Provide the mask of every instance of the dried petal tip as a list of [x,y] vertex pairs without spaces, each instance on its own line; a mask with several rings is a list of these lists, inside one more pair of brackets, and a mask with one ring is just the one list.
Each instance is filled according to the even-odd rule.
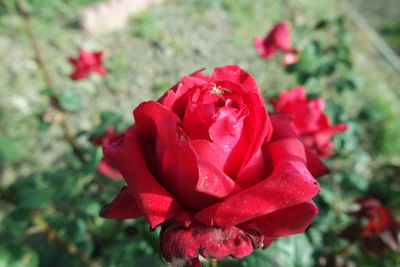
[[101,209],[99,215],[100,217],[107,218],[108,211],[110,207],[110,204],[105,204]]
[[236,227],[221,228],[211,227],[199,225],[186,228],[180,225],[175,224],[171,226],[163,227],[160,237],[159,245],[164,259],[173,266],[178,267],[194,267],[201,266],[198,257],[200,255],[206,258],[214,258],[219,259],[227,257],[240,258],[247,256],[255,249],[260,248],[264,245],[263,242],[264,237],[261,233],[255,230],[248,231],[240,229]]

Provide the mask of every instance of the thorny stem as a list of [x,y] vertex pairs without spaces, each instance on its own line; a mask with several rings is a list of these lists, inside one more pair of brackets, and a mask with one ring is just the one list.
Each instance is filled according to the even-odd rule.
[[54,91],[54,86],[53,82],[44,62],[38,42],[31,25],[30,20],[30,14],[26,10],[23,3],[23,0],[17,0],[17,4],[18,12],[22,18],[24,22],[26,32],[32,45],[34,52],[34,58],[38,66],[41,71],[44,81],[48,89],[51,90],[51,95],[49,96],[49,100],[50,106],[54,108],[57,112],[61,113],[61,120],[59,121],[63,130],[64,139],[72,148],[74,155],[83,163],[85,163],[85,160],[81,151],[77,145],[71,133],[65,120],[67,113],[61,106],[57,97]]

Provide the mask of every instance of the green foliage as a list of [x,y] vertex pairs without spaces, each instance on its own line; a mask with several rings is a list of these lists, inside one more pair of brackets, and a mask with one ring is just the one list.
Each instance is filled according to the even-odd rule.
[[68,111],[73,112],[80,110],[83,106],[83,104],[79,94],[75,90],[71,89],[64,89],[59,93],[58,97],[60,104],[64,109]]
[[271,245],[265,250],[256,250],[250,255],[240,260],[231,260],[223,261],[220,265],[224,267],[241,267],[264,266],[272,265],[279,267],[304,267],[313,266],[312,258],[313,248],[308,240],[307,236],[305,234],[296,235],[280,238]]
[[17,157],[16,151],[15,144],[16,141],[10,138],[5,138],[0,136],[0,160],[4,161],[8,161],[10,162],[14,161]]
[[[19,0],[29,12],[32,12],[38,14],[47,14],[63,12],[76,8],[82,5],[90,4],[91,3],[98,2],[101,0]],[[16,13],[18,9],[17,8],[17,0],[2,0],[0,3],[0,15],[8,13]]]
[[347,90],[356,90],[362,85],[359,77],[353,70],[349,39],[343,17],[340,17],[332,20],[320,20],[314,27],[317,32],[322,30],[329,31],[335,39],[331,42],[327,44],[319,38],[313,38],[308,42],[300,53],[297,63],[288,66],[287,71],[296,75],[299,84],[306,84],[309,80],[325,78],[330,82],[330,87],[334,88],[338,93]]
[[38,256],[35,251],[26,246],[21,246],[14,244],[8,246],[3,243],[0,247],[0,267],[34,267],[39,266],[39,260]]

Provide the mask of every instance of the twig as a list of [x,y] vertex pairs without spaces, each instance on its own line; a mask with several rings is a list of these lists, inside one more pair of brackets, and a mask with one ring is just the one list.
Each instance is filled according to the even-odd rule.
[[71,133],[65,120],[67,113],[65,109],[63,109],[56,94],[54,89],[55,87],[52,80],[42,56],[40,48],[38,44],[37,39],[31,26],[30,19],[30,14],[26,10],[23,3],[23,0],[17,0],[17,4],[18,12],[24,21],[25,29],[34,50],[34,58],[42,74],[44,82],[51,93],[49,99],[50,106],[54,108],[57,112],[61,113],[61,120],[59,121],[63,130],[64,139],[72,148],[73,152],[78,159],[83,163],[85,163],[85,159],[81,151],[77,145]]

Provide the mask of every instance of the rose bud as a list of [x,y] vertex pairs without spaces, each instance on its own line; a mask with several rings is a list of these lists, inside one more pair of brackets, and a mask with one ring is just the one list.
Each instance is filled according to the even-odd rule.
[[296,133],[307,147],[315,152],[322,158],[326,158],[332,155],[333,144],[330,139],[337,133],[347,130],[347,124],[343,123],[332,125],[328,117],[324,112],[325,104],[325,100],[321,98],[309,99],[308,100],[303,86],[298,86],[290,90],[281,93],[279,99],[270,99],[270,103],[273,105],[275,114],[287,114],[291,116],[291,125]]
[[79,54],[78,58],[74,58],[70,57],[69,60],[72,65],[74,65],[75,69],[73,73],[70,76],[71,79],[76,80],[82,79],[87,77],[91,72],[95,72],[101,75],[105,75],[107,71],[103,65],[102,56],[104,51],[93,52],[93,53],[86,51],[83,49],[79,49]]
[[254,45],[259,54],[260,58],[267,58],[272,57],[276,55],[276,50],[279,50],[285,54],[282,60],[283,64],[288,65],[296,63],[298,59],[297,54],[298,56],[299,51],[292,48],[292,44],[291,37],[289,29],[289,22],[281,22],[275,25],[274,25],[265,38],[259,37],[259,36],[254,38]]
[[[91,137],[91,142],[97,146],[104,146],[109,145],[120,140],[123,134],[123,132],[119,133],[116,133],[113,126],[112,126],[107,127],[107,128],[102,136],[96,136],[92,138]],[[109,177],[114,179],[121,178],[121,175],[118,169],[116,169],[110,161],[110,160],[105,157],[103,157],[100,162],[98,166],[98,171],[105,176]]]
[[101,216],[109,218],[120,219],[144,217],[152,229],[161,225],[160,248],[164,259],[176,266],[199,266],[198,255],[206,258],[243,257],[251,253],[253,249],[268,246],[274,238],[303,232],[319,211],[311,199],[321,190],[315,178],[319,175],[326,173],[327,169],[315,153],[308,152],[291,127],[290,119],[284,115],[268,115],[261,93],[253,77],[234,64],[215,69],[211,76],[204,75],[199,71],[184,77],[157,101],[142,102],[133,112],[135,123],[125,133],[120,141],[104,147],[104,153],[119,170],[127,184],[116,198],[102,209]]

